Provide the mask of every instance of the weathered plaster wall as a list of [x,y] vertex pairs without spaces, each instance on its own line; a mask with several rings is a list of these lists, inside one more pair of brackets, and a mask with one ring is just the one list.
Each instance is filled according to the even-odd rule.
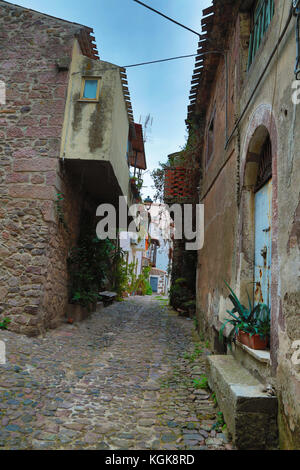
[[[200,185],[201,189],[200,200],[205,209],[204,246],[198,253],[197,284],[197,309],[200,324],[213,341],[229,306],[227,299],[228,292],[224,280],[235,288],[236,270],[236,254],[235,237],[238,213],[237,202],[237,179],[239,160],[239,151],[236,138],[225,151],[226,136],[225,131],[226,126],[225,117],[225,71],[224,60],[221,59],[211,89],[210,98],[206,113],[206,125],[204,131],[204,146],[202,150],[202,163],[203,173]],[[235,107],[237,84],[237,76],[240,62],[239,39],[239,19],[232,40],[229,45],[228,66],[228,117],[227,128],[231,130],[235,121]],[[214,132],[213,155],[208,165],[206,154],[208,125],[213,108],[216,109]]]
[[[68,250],[76,236],[78,222],[77,213],[80,206],[78,193],[63,175],[59,162],[62,126],[64,117],[65,101],[69,77],[67,71],[58,71],[56,63],[59,58],[71,58],[75,33],[79,31],[79,26],[12,5],[0,2],[0,28],[1,56],[0,79],[6,83],[7,103],[0,107],[0,250],[1,254],[0,289],[1,294],[0,309],[2,316],[8,316],[13,320],[9,327],[18,332],[36,335],[44,328],[54,326],[64,313],[64,307],[67,297],[66,258]],[[55,207],[57,192],[65,192],[64,210],[71,237],[58,222]]]
[[[273,158],[273,202],[272,239],[272,284],[271,288],[272,304],[271,361],[272,373],[275,378],[280,405],[279,419],[281,446],[285,448],[300,448],[300,376],[296,366],[291,359],[293,352],[293,342],[300,339],[300,256],[298,240],[297,209],[299,205],[300,170],[299,154],[300,150],[300,137],[296,131],[300,121],[300,107],[292,103],[292,84],[294,80],[295,44],[295,19],[293,18],[283,41],[255,97],[241,125],[242,145],[241,179],[242,177],[249,137],[256,128],[263,125],[268,129],[271,137]],[[244,88],[241,98],[242,107],[247,100],[274,47],[282,29],[286,23],[289,11],[289,2],[278,1],[274,19],[265,39],[265,43],[249,73],[248,82]]]
[[[90,59],[82,55],[77,40],[74,45],[70,74],[70,78],[62,137],[61,152],[61,157],[68,159],[97,160],[107,162],[111,165],[112,169],[124,196],[129,196],[129,173],[126,156],[129,127],[129,123],[126,105],[123,93],[119,67],[107,62]],[[100,91],[99,102],[88,102],[79,100],[82,82],[82,77],[91,77],[100,78]]]
[[[235,193],[235,185],[231,183],[235,181],[236,161],[236,157],[234,152],[212,188],[203,200],[205,211],[205,222],[204,245],[198,256],[198,276],[197,297],[198,305],[204,319],[204,323],[210,332],[212,327],[219,329],[220,323],[226,311],[221,311],[224,304],[223,300],[227,295],[227,290],[224,281],[230,284],[235,272],[235,258],[234,235],[236,228],[237,213]],[[201,322],[203,325],[203,318]]]
[[[204,192],[206,237],[204,249],[198,255],[198,313],[206,328],[217,323],[225,313],[223,279],[227,278],[236,292],[244,298],[245,290],[251,281],[253,269],[253,258],[251,248],[253,244],[253,203],[251,207],[251,189],[247,180],[249,173],[246,163],[250,150],[255,153],[260,144],[258,128],[267,130],[271,138],[273,159],[272,170],[273,175],[272,218],[272,283],[271,372],[276,385],[279,402],[279,423],[281,447],[288,449],[300,448],[300,396],[299,367],[292,360],[294,342],[300,339],[300,257],[299,236],[300,138],[298,131],[300,119],[300,105],[293,104],[292,99],[296,50],[295,35],[295,18],[292,18],[290,25],[259,87],[257,82],[264,69],[288,18],[290,2],[276,0],[275,15],[249,72],[243,70],[243,53],[234,53],[233,44],[229,45],[231,68],[234,63],[239,80],[230,80],[229,99],[234,98],[235,108],[230,108],[230,113],[236,112],[237,116],[243,111],[253,91],[257,90],[226,152],[218,144],[215,165],[223,159],[225,166],[212,186],[213,177],[206,173],[201,184]],[[239,36],[244,36],[247,28],[247,19],[244,14],[236,24],[236,31],[229,34],[231,44]],[[215,99],[216,91],[223,88],[222,76],[218,73],[212,92],[211,102]],[[236,157],[229,157],[233,147]]]

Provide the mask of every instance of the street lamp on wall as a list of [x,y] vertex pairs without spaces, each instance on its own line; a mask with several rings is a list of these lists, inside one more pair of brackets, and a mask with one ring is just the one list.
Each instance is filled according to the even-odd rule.
[[149,212],[151,208],[151,206],[153,203],[152,199],[151,199],[149,195],[144,201],[144,204],[147,211]]

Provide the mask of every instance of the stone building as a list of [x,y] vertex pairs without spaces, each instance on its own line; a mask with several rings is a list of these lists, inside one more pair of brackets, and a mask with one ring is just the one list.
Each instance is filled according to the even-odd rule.
[[129,181],[128,140],[135,138],[134,125],[125,70],[99,59],[91,28],[56,18],[0,0],[0,81],[5,83],[6,103],[0,105],[0,197],[0,303],[1,315],[11,318],[10,328],[17,332],[35,335],[47,328],[55,328],[64,317],[68,298],[68,283],[67,260],[70,248],[75,244],[82,225],[87,218],[95,218],[97,205],[104,202],[117,205],[119,196],[128,196],[128,206],[133,201]]
[[[197,314],[202,330],[208,334],[218,353],[226,353],[226,346],[219,341],[219,329],[226,316],[226,309],[232,308],[224,281],[230,285],[246,305],[248,291],[254,301],[267,303],[271,308],[271,327],[270,350],[260,354],[237,345],[232,356],[215,356],[211,364],[211,381],[219,388],[217,393],[230,429],[241,446],[266,448],[276,445],[277,421],[280,447],[284,449],[300,449],[300,372],[297,358],[300,336],[300,291],[299,264],[300,236],[300,202],[299,198],[300,176],[300,134],[300,107],[295,90],[297,86],[294,70],[297,53],[295,29],[300,11],[293,9],[291,0],[248,0],[230,1],[214,0],[212,6],[204,11],[202,21],[203,35],[199,43],[188,111],[188,125],[191,133],[197,133],[200,139],[199,154],[202,172],[200,183],[200,201],[205,207],[205,240],[203,249],[198,252],[197,283]],[[241,386],[245,376],[250,377],[249,387],[257,387],[247,412],[242,405],[244,397],[234,392],[234,386]],[[271,384],[275,389],[278,400],[278,413],[275,402],[265,401],[258,384]],[[245,384],[246,396],[249,391]]]

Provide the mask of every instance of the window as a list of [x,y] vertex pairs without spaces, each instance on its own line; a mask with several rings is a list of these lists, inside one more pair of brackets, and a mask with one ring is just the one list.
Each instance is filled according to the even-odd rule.
[[81,91],[80,100],[89,101],[99,101],[100,83],[100,78],[91,77],[87,78],[84,77],[82,80],[82,84]]
[[251,14],[251,31],[249,47],[248,66],[248,71],[253,61],[255,56],[259,48],[263,38],[270,24],[274,14],[274,0],[258,0],[254,3],[254,7]]
[[208,165],[213,155],[214,149],[214,137],[215,117],[215,113],[216,111],[215,106],[212,114],[207,132],[206,147],[206,166]]

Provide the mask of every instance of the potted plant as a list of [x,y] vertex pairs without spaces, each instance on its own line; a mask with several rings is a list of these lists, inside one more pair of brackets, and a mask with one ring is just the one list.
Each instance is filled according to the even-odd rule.
[[252,303],[248,293],[248,308],[241,304],[241,303],[234,292],[227,283],[226,284],[230,291],[229,298],[234,306],[232,310],[226,310],[230,317],[222,324],[219,335],[221,341],[223,338],[224,330],[227,324],[233,325],[233,328],[229,335],[230,344],[235,339],[252,349],[266,349],[270,332],[270,308],[266,305],[260,303],[254,306]]

